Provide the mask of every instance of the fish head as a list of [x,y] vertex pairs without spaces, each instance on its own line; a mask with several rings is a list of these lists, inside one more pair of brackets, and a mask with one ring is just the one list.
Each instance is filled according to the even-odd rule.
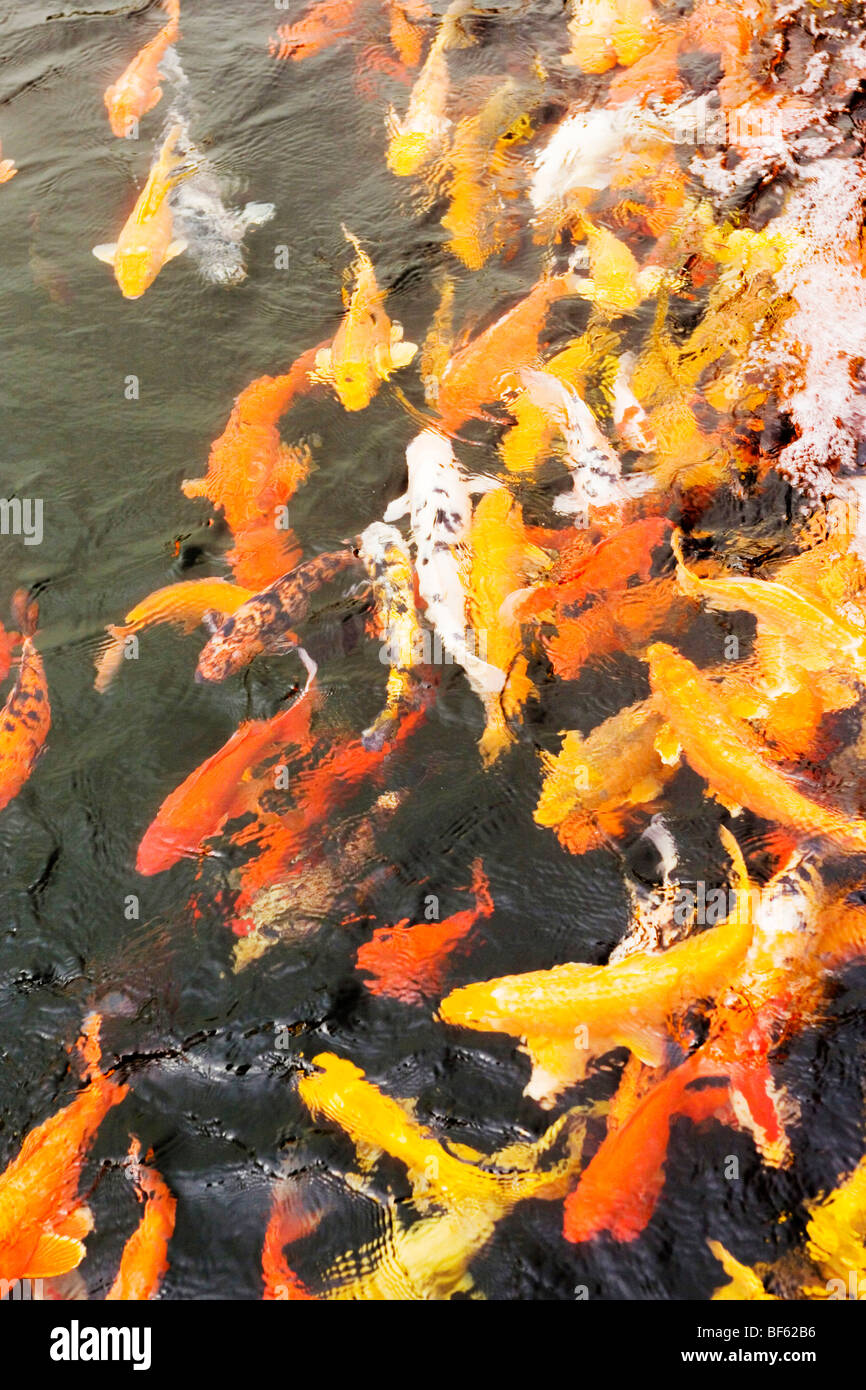
[[154,281],[161,267],[162,263],[151,246],[145,242],[129,248],[119,249],[115,260],[115,277],[124,297],[128,299],[136,299],[141,297]]
[[334,388],[344,408],[348,411],[357,411],[366,408],[370,403],[375,393],[377,381],[375,375],[365,362],[343,362],[334,364],[333,375]]

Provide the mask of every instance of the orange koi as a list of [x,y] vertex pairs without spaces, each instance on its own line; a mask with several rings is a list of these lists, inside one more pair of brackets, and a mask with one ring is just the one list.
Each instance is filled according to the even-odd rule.
[[315,702],[311,691],[270,719],[245,721],[224,746],[193,771],[163,803],[139,845],[136,864],[138,873],[150,875],[169,869],[182,858],[199,853],[203,842],[217,833],[226,820],[241,813],[256,803],[261,788],[250,774],[263,760],[290,743],[303,745],[309,734],[309,722]]
[[26,594],[23,590],[16,593],[12,603],[25,634],[17,677],[0,714],[0,811],[10,803],[26,783],[44,746],[51,722],[51,714],[46,677],[41,657],[33,645],[33,635],[38,614],[36,603],[27,605]]
[[262,1275],[265,1287],[263,1301],[315,1301],[315,1297],[287,1264],[284,1252],[285,1246],[313,1232],[321,1221],[321,1212],[309,1213],[303,1211],[290,1183],[279,1183],[275,1186],[270,1215],[264,1238],[262,1253]]
[[570,563],[567,555],[560,559],[549,582],[518,591],[508,606],[522,622],[552,611],[567,617],[572,612],[577,613],[595,598],[624,590],[638,579],[644,584],[649,581],[656,553],[668,540],[674,528],[666,518],[650,517],[628,524]]
[[789,826],[806,833],[826,836],[842,849],[862,853],[866,848],[866,822],[852,820],[807,798],[785,774],[772,765],[766,748],[747,725],[731,713],[717,685],[671,647],[656,642],[647,650],[651,686],[670,728],[660,734],[657,743],[665,760],[676,761],[681,751],[694,770],[707,781],[714,795],[730,806],[745,806],[767,821]]
[[477,922],[492,915],[494,905],[480,860],[475,860],[472,871],[472,891],[476,897],[474,907],[460,911],[440,922],[426,922],[410,925],[407,918],[393,927],[377,928],[371,940],[358,948],[356,966],[371,976],[363,982],[371,993],[398,999],[405,1003],[419,1003],[440,993],[450,959],[457,950],[465,947],[466,938]]
[[569,28],[572,49],[562,60],[565,65],[576,67],[586,74],[602,74],[619,64],[630,66],[651,49],[658,40],[658,23],[652,0],[572,0]]
[[162,7],[169,15],[169,20],[154,38],[149,41],[132,60],[118,81],[107,88],[104,99],[112,131],[118,137],[128,137],[136,132],[139,119],[158,104],[164,94],[158,83],[161,77],[160,66],[168,49],[174,45],[180,37],[180,0],[162,0]]
[[650,580],[642,586],[615,591],[575,617],[557,616],[557,634],[543,638],[543,644],[556,675],[563,679],[576,679],[586,664],[620,652],[636,654],[663,628],[679,630],[686,615],[686,606],[676,593],[672,582],[665,577]]
[[188,243],[173,236],[173,215],[168,196],[173,187],[196,172],[196,166],[177,153],[175,148],[182,132],[181,124],[176,124],[169,131],[146,183],[116,242],[93,247],[93,256],[113,267],[116,280],[123,296],[128,299],[138,299],[145,293],[165,265],[184,251]]
[[105,1300],[144,1301],[155,1298],[168,1268],[167,1248],[175,1229],[176,1199],[156,1169],[148,1166],[153,1154],[147,1154],[147,1164],[140,1163],[141,1149],[137,1139],[132,1138],[129,1154],[131,1162],[127,1171],[135,1186],[138,1200],[144,1204],[144,1212],[137,1229],[125,1244],[117,1276]]
[[319,0],[296,24],[279,26],[277,35],[269,40],[269,54],[280,61],[299,61],[315,55],[339,40],[352,37],[356,18],[363,8],[365,0]]
[[109,640],[97,659],[95,689],[101,692],[106,690],[128,654],[138,649],[129,642],[140,632],[152,626],[164,623],[179,624],[187,633],[203,622],[206,615],[231,615],[253,596],[250,591],[224,580],[214,578],[179,582],[155,591],[129,612],[122,625],[108,625]]
[[28,1133],[19,1153],[0,1176],[0,1277],[9,1280],[58,1276],[76,1268],[86,1253],[83,1240],[92,1228],[92,1215],[77,1193],[84,1159],[107,1112],[124,1099],[129,1087],[111,1079],[112,1073],[100,1071],[101,1051],[99,1041],[101,1017],[94,1013],[85,1018],[78,1047],[86,1069],[86,1083],[69,1105]]
[[182,492],[189,498],[206,497],[216,509],[221,510],[234,536],[267,518],[276,526],[276,508],[285,504],[308,476],[311,462],[309,450],[304,447],[283,445],[276,424],[298,395],[309,389],[309,373],[319,349],[312,349],[297,358],[287,374],[277,377],[264,376],[253,381],[237,396],[226,429],[210,448],[206,477],[182,482]]
[[484,416],[483,407],[501,400],[503,394],[520,387],[520,370],[534,366],[539,357],[539,339],[551,307],[558,299],[578,292],[582,278],[570,271],[556,276],[542,278],[526,296],[450,358],[439,381],[437,404],[439,413],[448,431],[456,430],[470,418]]
[[717,1085],[694,1091],[685,1089],[689,1076],[681,1068],[649,1091],[627,1123],[607,1136],[584,1171],[575,1189],[566,1198],[563,1230],[566,1239],[574,1243],[589,1240],[604,1231],[619,1241],[631,1241],[643,1232],[651,1217],[664,1184],[664,1172],[671,1125],[676,1117],[685,1117],[696,1125],[725,1113],[729,1103],[727,1087]]

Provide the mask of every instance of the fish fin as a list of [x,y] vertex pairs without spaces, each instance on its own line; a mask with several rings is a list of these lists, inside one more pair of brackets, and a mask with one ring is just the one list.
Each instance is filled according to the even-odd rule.
[[523,1050],[529,1055],[532,1065],[532,1075],[523,1093],[535,1100],[545,1110],[551,1108],[561,1091],[584,1079],[590,1055],[589,1051],[576,1045],[574,1038],[570,1036],[547,1037],[540,1035],[526,1037]]
[[387,523],[391,523],[407,515],[410,509],[410,503],[408,493],[404,494],[391,502],[386,509],[383,515],[383,520]]
[[143,109],[143,115],[152,110],[160,101],[163,95],[163,89],[157,85],[154,89],[148,104]]
[[276,212],[276,206],[270,203],[256,202],[251,202],[246,204],[240,215],[246,227],[251,228],[260,227],[272,220]]
[[503,485],[499,479],[488,475],[475,475],[468,479],[468,489],[471,495],[482,495],[501,488]]
[[117,243],[109,243],[107,244],[99,244],[92,249],[92,253],[96,258],[104,263],[114,266],[116,257]]
[[650,1025],[619,1025],[615,1035],[617,1045],[626,1047],[644,1064],[651,1067],[659,1067],[668,1060],[670,1038],[663,1028],[654,1028]]
[[86,1254],[85,1248],[80,1240],[51,1233],[46,1233],[41,1236],[29,1261],[25,1277],[32,1278],[47,1278],[65,1274],[76,1268]]
[[742,804],[736,802],[730,797],[724,795],[715,789],[711,789],[709,793],[717,802],[721,806],[733,817],[739,816],[743,810]]
[[208,633],[212,636],[218,632],[224,621],[222,615],[214,609],[208,609],[202,615],[202,624]]
[[409,365],[416,355],[418,348],[416,344],[406,341],[391,342],[390,349],[390,358],[392,367],[398,369]]
[[181,484],[181,491],[185,497],[190,498],[207,497],[207,478],[193,479],[183,480]]
[[92,1212],[87,1205],[78,1206],[66,1217],[54,1227],[54,1234],[60,1236],[75,1240],[81,1240],[93,1230],[94,1224]]
[[680,742],[669,724],[664,724],[654,739],[654,748],[662,762],[667,766],[675,765],[678,761],[682,751]]
[[333,355],[330,347],[324,347],[319,349],[316,353],[314,361],[315,371],[315,377],[321,380],[328,380],[332,379],[333,373]]
[[172,260],[188,249],[188,242],[181,237],[172,241],[169,245],[165,254],[165,262]]
[[731,1104],[736,1121],[751,1134],[764,1161],[771,1167],[782,1168],[790,1163],[792,1155],[787,1129],[799,1119],[799,1105],[783,1086],[778,1088],[767,1063],[746,1065],[738,1063],[730,1067]]

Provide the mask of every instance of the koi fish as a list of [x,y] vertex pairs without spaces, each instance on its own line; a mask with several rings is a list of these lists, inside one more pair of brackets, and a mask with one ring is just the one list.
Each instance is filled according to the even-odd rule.
[[[138,1200],[144,1204],[144,1212],[137,1229],[125,1244],[117,1276],[105,1300],[142,1301],[155,1299],[168,1267],[167,1248],[174,1231],[176,1207],[176,1200],[157,1170],[141,1162],[141,1147],[133,1136],[129,1153],[130,1165],[126,1172],[134,1183]],[[148,1164],[153,1154],[147,1154]]]
[[309,733],[309,721],[315,703],[309,690],[288,708],[267,720],[253,720],[242,723],[225,745],[198,767],[166,798],[139,845],[136,862],[137,872],[149,876],[170,868],[182,858],[199,853],[203,842],[216,834],[227,819],[240,814],[257,800],[260,789],[250,772],[263,761],[289,743],[303,744]]
[[669,727],[658,735],[656,744],[666,761],[677,761],[681,751],[694,770],[708,782],[715,796],[729,806],[745,806],[764,819],[792,827],[804,833],[825,835],[842,849],[861,853],[866,847],[866,823],[849,819],[807,798],[770,760],[765,749],[746,723],[730,713],[719,690],[697,667],[666,644],[654,643],[647,651],[651,686]]
[[[671,580],[663,576],[643,585],[614,591],[582,612],[571,606],[558,612],[556,633],[543,636],[543,646],[557,677],[568,680],[577,679],[586,664],[617,653],[641,656],[647,643],[663,629],[681,631],[688,615],[684,601],[680,599]],[[565,612],[576,612],[578,616],[564,616]]]
[[564,460],[572,475],[572,492],[556,498],[553,510],[561,514],[575,514],[582,519],[578,524],[588,525],[592,514],[612,509],[621,510],[626,500],[636,492],[645,491],[653,485],[652,478],[643,475],[624,481],[619,457],[599,427],[592,413],[578,393],[551,374],[541,371],[524,369],[519,377],[532,403],[548,413],[561,431],[565,444]]
[[575,294],[582,278],[570,271],[559,275],[542,278],[530,293],[452,356],[442,374],[438,387],[437,407],[446,430],[453,432],[469,419],[483,415],[483,407],[501,400],[504,394],[519,387],[521,370],[534,366],[539,357],[539,339],[551,306],[560,298]]
[[[510,472],[534,472],[550,452],[558,428],[548,411],[535,404],[526,389],[520,389],[509,402],[509,413],[516,422],[504,435],[500,447],[503,461]],[[578,392],[583,392],[588,384],[597,379],[605,379],[609,373],[611,362],[616,363],[613,351],[617,344],[616,336],[596,322],[582,335],[544,363],[544,371],[556,377]]]
[[448,441],[435,430],[426,429],[407,446],[408,491],[389,505],[383,517],[388,524],[408,513],[415,547],[419,594],[425,605],[426,617],[440,638],[443,648],[462,666],[473,689],[482,699],[501,690],[507,675],[469,650],[466,637],[466,593],[462,579],[461,548],[466,544],[471,516],[471,490],[485,491],[496,485],[490,478],[467,481]]
[[159,68],[167,52],[180,38],[180,0],[162,0],[162,7],[169,15],[169,20],[154,38],[149,41],[132,60],[118,81],[107,88],[104,99],[112,131],[116,137],[127,137],[136,131],[138,120],[158,104],[164,92],[158,84],[163,75]]
[[489,257],[503,250],[515,221],[506,211],[506,200],[517,195],[513,150],[533,134],[531,120],[525,106],[534,102],[533,96],[509,77],[484,104],[479,112],[458,122],[447,155],[448,173],[444,180],[450,205],[442,220],[442,225],[450,234],[448,249],[470,270],[480,269]]
[[[698,999],[716,997],[745,957],[752,937],[751,913],[737,911],[721,924],[658,953],[637,952],[615,964],[600,966],[574,963],[455,989],[439,1004],[442,1022],[489,1032],[505,1032],[521,1038],[532,1063],[532,1076],[524,1092],[548,1108],[564,1088],[584,1079],[590,1060],[623,1045],[648,1066],[662,1065],[670,1044],[669,1021]],[[738,907],[743,891],[742,878],[737,893]]]
[[311,595],[324,585],[333,582],[340,573],[358,561],[353,549],[321,554],[297,566],[279,579],[267,590],[245,600],[211,637],[200,654],[195,676],[197,681],[220,681],[241,670],[260,654],[298,650],[311,676],[315,673],[315,666],[298,645],[296,636],[289,625],[303,619],[308,612]]
[[284,1255],[284,1246],[314,1232],[321,1219],[322,1212],[306,1212],[296,1197],[291,1183],[286,1181],[275,1184],[270,1214],[263,1242],[262,1257],[262,1275],[265,1288],[263,1295],[264,1301],[315,1301],[315,1297],[289,1266]]
[[[453,1210],[492,1207],[503,1215],[521,1200],[562,1191],[563,1169],[535,1173],[524,1160],[522,1167],[510,1172],[483,1166],[483,1155],[459,1145],[460,1157],[442,1146],[429,1129],[410,1117],[400,1104],[367,1080],[362,1070],[349,1061],[330,1053],[320,1053],[311,1060],[315,1070],[299,1077],[298,1094],[314,1118],[326,1118],[343,1130],[359,1150],[369,1154],[378,1151],[398,1159],[405,1166],[415,1202],[422,1208],[439,1206]],[[556,1136],[569,1126],[571,1118],[567,1112],[555,1123]],[[549,1132],[538,1148],[547,1148],[552,1140]],[[574,1167],[573,1155],[564,1166]]]
[[414,574],[408,548],[396,528],[376,521],[366,528],[359,539],[359,555],[372,585],[377,624],[384,641],[380,656],[387,656],[390,665],[384,708],[372,725],[362,733],[362,741],[367,749],[379,746],[389,737],[404,710],[411,706],[417,679],[416,669],[423,661],[424,632],[421,626],[415,601]]
[[38,615],[38,607],[34,602],[28,606],[24,590],[16,592],[13,602],[21,628],[25,632],[17,677],[0,713],[0,810],[6,807],[18,794],[27,781],[44,746],[51,722],[51,714],[46,677],[42,660],[33,643],[33,636]]
[[853,624],[842,615],[811,599],[782,582],[741,576],[700,579],[687,569],[683,560],[680,534],[675,532],[671,543],[677,560],[677,579],[682,592],[703,602],[713,611],[744,610],[757,618],[759,628],[783,641],[783,651],[776,650],[777,671],[786,666],[804,671],[821,671],[840,664],[862,682],[866,681],[866,630]]
[[622,710],[592,730],[585,738],[577,731],[566,732],[560,753],[541,755],[545,778],[533,819],[540,825],[554,829],[563,847],[576,855],[604,846],[610,837],[619,837],[636,809],[654,805],[675,771],[663,761],[656,748],[656,739],[663,726],[663,719],[646,701]]
[[370,977],[363,982],[371,993],[398,999],[405,1003],[421,1003],[425,998],[438,996],[451,958],[456,951],[464,948],[466,938],[478,921],[492,916],[494,905],[480,860],[475,860],[472,871],[472,889],[476,904],[439,922],[410,923],[407,918],[393,926],[375,929],[371,940],[358,948],[355,965]]
[[[796,853],[754,904],[748,889],[749,908],[740,908],[742,890],[738,888],[734,916],[749,916],[753,930],[747,952],[717,1000],[706,1043],[647,1092],[624,1125],[608,1134],[566,1202],[565,1225],[567,1238],[580,1242],[607,1231],[620,1240],[633,1240],[647,1225],[663,1185],[664,1162],[670,1123],[678,1114],[713,1114],[750,1132],[766,1162],[781,1167],[791,1156],[785,1127],[797,1114],[791,1098],[776,1086],[768,1065],[769,1052],[783,1034],[778,1025],[784,1020],[790,1028],[815,1009],[816,977],[821,974],[819,905],[824,892],[806,857]],[[862,922],[854,935],[863,939]]]
[[494,761],[514,739],[509,722],[518,716],[533,688],[528,675],[528,661],[522,650],[520,624],[507,613],[507,601],[532,573],[548,563],[548,555],[529,541],[521,509],[505,488],[495,488],[480,499],[473,516],[469,536],[470,556],[468,614],[472,629],[486,634],[488,659],[495,668],[507,674],[501,691],[484,696],[486,726],[478,747],[483,761],[488,764]]
[[168,196],[174,186],[195,172],[195,166],[187,163],[184,157],[174,151],[182,130],[181,124],[176,124],[169,131],[138,200],[115,243],[98,245],[92,249],[95,257],[113,267],[116,281],[126,299],[139,299],[151,285],[163,267],[186,249],[186,242],[173,237],[173,216]]
[[399,323],[392,323],[384,309],[385,293],[379,289],[372,263],[357,239],[343,226],[344,235],[354,248],[357,256],[351,271],[355,278],[355,286],[349,298],[346,313],[331,346],[319,349],[315,356],[315,366],[309,380],[332,385],[346,411],[366,409],[383,381],[388,381],[393,373],[411,362],[417,351],[417,345],[403,341],[403,329]]
[[624,353],[619,360],[617,372],[612,385],[613,397],[611,411],[614,430],[626,447],[641,452],[651,452],[655,446],[646,411],[635,395],[631,387],[630,380],[636,359],[632,353]]
[[598,542],[574,561],[561,556],[548,582],[516,591],[506,602],[507,611],[523,621],[549,613],[560,617],[578,613],[596,598],[627,589],[638,580],[645,584],[650,578],[655,555],[667,542],[674,528],[666,518],[650,517],[629,523]]
[[[379,881],[393,870],[378,848],[377,833],[389,824],[405,798],[402,792],[385,791],[375,801],[369,811],[357,824],[351,820],[334,828],[319,825],[319,844],[312,850],[309,837],[281,820],[267,822],[256,841],[257,855],[239,871],[240,892],[236,900],[232,930],[239,938],[233,950],[233,970],[238,973],[280,941],[294,942],[308,938],[330,920],[341,899],[345,899],[347,881],[351,880],[353,915],[343,923],[357,920]],[[302,862],[291,863],[293,853],[305,853]]]
[[86,1069],[86,1082],[71,1103],[28,1133],[17,1156],[0,1175],[0,1277],[9,1280],[58,1276],[76,1268],[85,1255],[84,1238],[92,1228],[92,1215],[77,1193],[84,1159],[107,1112],[125,1098],[129,1087],[111,1079],[111,1072],[100,1071],[99,1014],[89,1014],[84,1022],[78,1048]]
[[[10,181],[18,171],[14,160],[10,159],[0,160],[0,184]],[[0,146],[0,153],[2,153],[2,146]]]
[[102,692],[106,690],[129,652],[138,650],[129,643],[139,632],[157,624],[172,623],[181,625],[186,632],[190,632],[210,614],[232,614],[253,596],[248,590],[222,579],[204,579],[181,582],[156,590],[129,612],[122,625],[108,625],[109,640],[97,658],[96,667],[95,690]]
[[449,49],[467,47],[472,41],[464,29],[462,20],[471,7],[472,0],[453,0],[446,12],[411,93],[406,115],[401,121],[393,107],[389,108],[386,120],[389,142],[386,156],[388,167],[396,176],[412,176],[440,150],[453,125],[446,113],[450,79],[446,54]]
[[[189,498],[205,497],[222,512],[236,540],[245,529],[267,521],[276,529],[277,509],[285,504],[310,474],[311,456],[308,446],[286,446],[281,440],[276,424],[298,395],[309,389],[309,371],[314,362],[316,348],[301,355],[286,374],[276,378],[268,376],[255,379],[237,396],[225,430],[210,448],[206,477],[182,482],[182,492]],[[291,533],[285,533],[286,544],[291,544]]]
[[623,1243],[634,1239],[646,1229],[664,1185],[666,1158],[672,1122],[678,1118],[689,1118],[695,1126],[727,1113],[728,1087],[717,1085],[691,1091],[685,1089],[688,1078],[677,1069],[645,1095],[628,1123],[608,1136],[584,1170],[576,1187],[566,1198],[563,1233],[573,1243],[587,1241],[604,1231]]
[[269,55],[281,61],[299,61],[312,56],[339,40],[352,36],[356,18],[363,8],[364,0],[318,0],[299,21],[292,25],[279,26],[277,35],[269,40]]

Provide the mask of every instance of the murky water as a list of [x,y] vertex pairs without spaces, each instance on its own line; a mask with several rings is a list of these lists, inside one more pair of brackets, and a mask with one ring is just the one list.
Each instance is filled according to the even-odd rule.
[[[90,1298],[105,1295],[138,1209],[118,1164],[137,1133],[179,1201],[163,1298],[260,1298],[262,1242],[275,1174],[307,1166],[327,1193],[317,1262],[375,1239],[382,1208],[339,1187],[353,1152],[332,1128],[312,1123],[296,1092],[297,1060],[327,1049],[348,1057],[447,1138],[488,1152],[541,1135],[550,1118],[522,1094],[529,1068],[510,1038],[443,1028],[429,1009],[375,997],[362,987],[353,958],[371,923],[341,924],[354,905],[351,879],[314,932],[303,931],[236,975],[225,900],[232,848],[146,879],[134,873],[136,847],[162,800],[247,717],[270,715],[303,672],[294,656],[260,660],[241,678],[210,687],[192,681],[203,638],[163,626],[142,636],[140,653],[103,696],[93,690],[93,661],[104,627],[161,584],[226,572],[208,507],[180,494],[181,479],[199,476],[236,396],[255,376],[285,371],[301,351],[332,336],[339,320],[344,221],[370,251],[393,318],[421,343],[436,307],[435,271],[449,263],[438,215],[385,169],[384,105],[406,103],[408,87],[361,60],[366,40],[340,43],[302,63],[274,63],[267,39],[287,16],[266,3],[184,0],[181,51],[194,116],[193,135],[238,202],[273,202],[274,220],[247,236],[248,279],[230,291],[204,283],[188,256],[177,258],[141,300],[127,303],[90,248],[115,237],[143,183],[164,112],[156,112],[139,141],[112,139],[101,100],[103,91],[162,20],[155,6],[15,2],[0,17],[0,138],[20,173],[0,191],[2,480],[4,494],[44,498],[44,542],[31,548],[13,536],[0,542],[0,601],[24,584],[37,593],[53,720],[47,749],[23,791],[0,816],[0,1157],[10,1158],[25,1133],[72,1095],[65,1051],[89,1008],[103,1013],[105,1045],[133,1082],[129,1099],[107,1116],[84,1174],[96,1220],[80,1272]],[[562,727],[589,730],[649,689],[641,662],[615,656],[588,668],[577,683],[543,681],[513,750],[489,771],[478,763],[479,708],[457,667],[445,667],[438,697],[419,730],[389,757],[384,784],[362,788],[341,814],[360,823],[383,786],[404,794],[379,848],[392,872],[378,874],[372,911],[378,924],[423,920],[426,894],[438,895],[443,916],[466,907],[473,860],[482,858],[496,906],[449,979],[452,985],[578,960],[602,963],[622,934],[628,906],[620,859],[605,850],[572,857],[532,819],[540,788],[539,750],[556,748]],[[763,1168],[747,1134],[674,1124],[664,1191],[648,1233],[632,1246],[604,1238],[576,1248],[562,1238],[561,1203],[526,1201],[502,1221],[472,1267],[478,1290],[499,1299],[568,1299],[581,1284],[596,1298],[707,1298],[720,1279],[706,1239],[735,1244],[741,1260],[770,1262],[803,1238],[802,1198],[831,1185],[861,1157],[861,1065],[866,979],[856,968],[845,975],[823,1022],[792,1041],[779,1070],[803,1109],[790,1169]],[[405,447],[417,427],[387,390],[362,415],[348,416],[331,396],[301,400],[281,426],[286,440],[313,440],[315,473],[291,501],[291,521],[307,555],[332,549],[380,515],[405,486]],[[361,731],[381,708],[385,669],[350,604],[324,613],[306,629],[334,735]],[[563,43],[560,5],[504,6],[484,21],[473,73],[526,72],[531,41],[549,58]],[[541,250],[527,234],[477,274],[461,273],[461,318],[482,322],[538,278]],[[668,807],[686,876],[697,877],[718,849],[698,778],[682,773]],[[748,503],[717,499],[710,526],[785,538],[791,491],[779,481]],[[580,1094],[611,1095],[625,1054],[610,1054]],[[708,663],[719,623],[710,618],[687,637],[688,655]],[[543,520],[556,486],[538,483],[520,490],[528,518]],[[587,306],[570,302],[555,311],[560,343],[584,327]],[[575,80],[554,74],[549,89],[551,127],[573,97]],[[409,1191],[394,1164],[370,1188],[404,1197]],[[728,629],[750,636],[750,619],[730,614]],[[740,1181],[724,1179],[727,1156],[739,1158]],[[404,389],[422,407],[420,385],[407,374]],[[653,306],[642,306],[634,334],[645,332]]]

